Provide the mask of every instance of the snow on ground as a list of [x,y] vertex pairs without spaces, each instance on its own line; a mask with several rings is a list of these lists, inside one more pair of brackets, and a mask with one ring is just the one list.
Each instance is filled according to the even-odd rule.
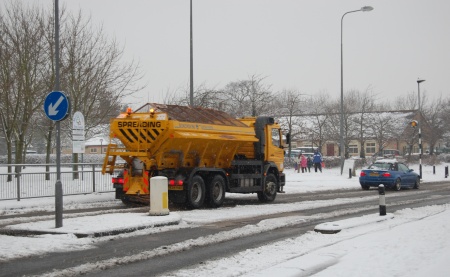
[[[388,219],[378,222],[379,215],[371,215],[352,219],[353,224],[359,221],[356,227],[345,229],[336,234],[323,234],[311,231],[303,235],[241,252],[220,260],[214,260],[186,269],[171,273],[167,276],[309,276],[313,274],[317,276],[420,276],[450,276],[450,268],[446,263],[450,254],[450,204],[414,209],[406,209],[389,215]],[[71,232],[97,232],[100,218],[103,226],[117,222],[121,222],[131,228],[135,227],[137,222],[148,221],[150,226],[155,217],[139,212],[91,215],[83,217],[83,224],[77,224],[77,219],[64,214],[63,228],[69,234],[49,235],[39,235],[31,237],[16,237],[0,235],[0,261],[58,251],[73,251],[96,247],[96,243],[112,238],[110,237],[92,238],[94,237],[78,238]],[[143,235],[206,224],[238,215],[242,218],[330,205],[346,202],[345,199],[325,201],[302,201],[300,198],[298,203],[261,205],[256,209],[240,206],[210,210],[178,211],[169,214],[181,223],[177,225],[150,228],[116,236],[121,237],[129,237],[135,235]],[[223,241],[318,218],[326,218],[332,215],[317,214],[309,217],[299,216],[264,220],[255,225],[250,225],[227,232],[179,243],[168,249],[157,249],[136,254],[128,258],[129,262],[146,259],[172,251],[178,251],[198,245]],[[286,193],[298,193],[347,188],[359,188],[358,177],[350,178],[339,174],[338,170],[325,168],[323,173],[297,173],[292,169],[286,170],[287,178]],[[0,214],[12,214],[20,217],[21,213],[32,210],[54,211],[54,198],[40,198],[17,201],[0,201]],[[118,205],[113,193],[96,194],[64,197],[64,209],[79,208],[85,205],[106,207]],[[53,216],[46,216],[35,222],[24,222],[14,227],[55,231]],[[444,164],[436,167],[436,175],[432,175],[432,166],[423,166],[423,188],[427,182],[444,180]],[[98,264],[87,264],[63,271],[57,274],[80,274],[99,267]],[[227,194],[227,197],[256,199],[256,195]],[[365,198],[378,199],[377,190],[370,190]],[[103,262],[102,266],[114,265],[115,258]],[[418,165],[411,167],[418,173]],[[129,220],[125,223],[124,218],[137,220]],[[0,222],[8,224],[6,219]],[[210,216],[214,211],[214,219]]]

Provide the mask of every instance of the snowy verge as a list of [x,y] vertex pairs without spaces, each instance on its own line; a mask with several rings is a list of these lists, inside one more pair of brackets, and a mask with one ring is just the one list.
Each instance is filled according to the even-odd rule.
[[314,229],[316,232],[327,233],[335,233],[339,232],[343,229],[353,228],[359,226],[372,223],[379,222],[385,220],[391,219],[395,216],[392,214],[387,214],[384,216],[380,216],[379,214],[370,215],[364,216],[357,218],[353,218],[342,220],[332,222],[328,222],[317,225]]
[[55,220],[49,220],[11,225],[6,226],[5,229],[32,233],[65,234],[73,234],[79,237],[96,237],[134,231],[153,227],[178,224],[181,220],[180,214],[174,213],[164,216],[151,216],[147,214],[139,213],[116,213],[112,214],[104,214],[93,216],[88,216],[65,219],[63,227],[55,228]]

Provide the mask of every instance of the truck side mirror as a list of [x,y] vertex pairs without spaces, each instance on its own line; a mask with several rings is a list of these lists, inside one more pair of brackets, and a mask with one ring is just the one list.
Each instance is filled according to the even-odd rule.
[[291,137],[290,133],[287,133],[286,136],[286,144],[290,144],[291,138]]

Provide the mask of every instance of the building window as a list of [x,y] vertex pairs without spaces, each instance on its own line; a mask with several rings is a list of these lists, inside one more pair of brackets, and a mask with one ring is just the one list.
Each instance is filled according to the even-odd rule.
[[97,153],[97,148],[90,148],[90,153]]
[[366,153],[371,154],[371,153],[375,153],[376,151],[376,147],[375,145],[377,144],[373,143],[366,143]]
[[348,153],[352,154],[356,154],[359,153],[357,145],[349,145]]

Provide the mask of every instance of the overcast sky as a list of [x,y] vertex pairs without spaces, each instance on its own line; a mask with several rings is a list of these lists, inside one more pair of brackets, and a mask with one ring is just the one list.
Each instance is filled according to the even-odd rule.
[[[369,88],[382,99],[397,96],[403,96],[412,91],[417,92],[417,78],[426,79],[421,85],[421,93],[431,98],[449,93],[448,82],[450,75],[450,1],[446,0],[338,0],[193,0],[194,42],[194,86],[204,83],[209,87],[222,88],[229,82],[246,79],[251,75],[266,77],[266,83],[272,85],[273,90],[293,89],[312,95],[324,91],[338,98],[340,94],[340,22],[343,14],[367,5],[372,6],[374,11],[347,14],[344,19],[343,45],[344,53],[344,91],[353,89],[364,91]],[[158,102],[163,100],[165,92],[185,89],[189,84],[189,0],[60,0],[60,4],[72,9],[82,9],[97,24],[103,23],[105,32],[125,46],[125,58],[139,60],[148,86],[140,95],[141,99],[127,101],[134,102],[143,101]]]

